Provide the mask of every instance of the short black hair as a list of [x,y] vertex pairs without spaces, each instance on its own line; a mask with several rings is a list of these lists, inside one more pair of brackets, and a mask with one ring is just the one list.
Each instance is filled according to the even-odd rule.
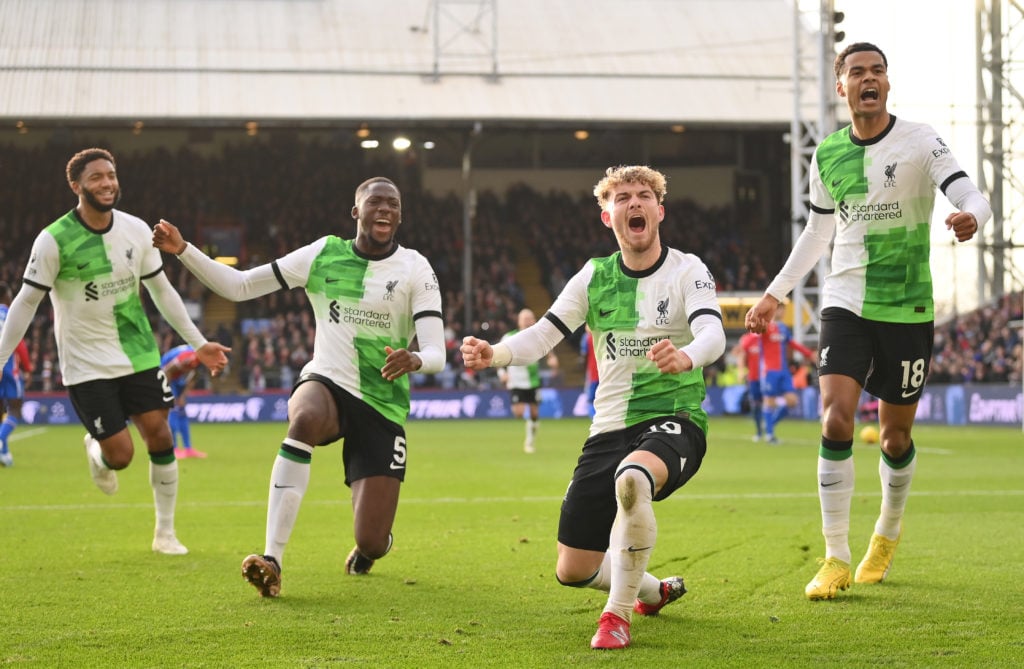
[[849,45],[842,50],[836,57],[834,63],[834,72],[837,82],[846,68],[846,58],[853,53],[872,51],[876,52],[881,56],[886,68],[888,68],[887,58],[882,50],[874,44],[865,42],[857,42]]
[[66,168],[66,175],[69,183],[74,183],[78,181],[82,174],[87,164],[98,159],[103,159],[108,161],[116,166],[114,158],[108,150],[94,147],[82,150],[75,154],[69,161]]
[[381,176],[377,176],[366,180],[358,186],[355,192],[355,199],[358,204],[360,196],[374,183],[384,183],[389,184],[399,190],[397,185],[390,179]]

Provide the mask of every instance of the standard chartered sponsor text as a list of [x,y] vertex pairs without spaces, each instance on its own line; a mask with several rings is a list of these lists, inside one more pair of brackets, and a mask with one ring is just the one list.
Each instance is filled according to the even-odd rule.
[[894,220],[902,217],[899,200],[898,202],[871,204],[850,204],[849,209],[849,219],[851,222],[862,221]]
[[654,344],[662,339],[656,336],[649,337],[621,337],[617,342],[617,355],[622,356],[643,357]]
[[372,310],[353,307],[346,307],[344,310],[344,321],[349,324],[390,329],[391,325],[391,314],[388,312],[379,312]]

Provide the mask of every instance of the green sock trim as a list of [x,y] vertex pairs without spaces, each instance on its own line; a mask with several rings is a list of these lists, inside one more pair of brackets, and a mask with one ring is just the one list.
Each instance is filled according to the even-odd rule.
[[829,449],[823,446],[819,446],[819,456],[827,460],[836,461],[840,461],[851,458],[853,454],[852,448],[841,450],[835,450]]
[[165,465],[173,463],[176,459],[172,448],[161,452],[149,454],[149,458],[152,463],[159,465]]
[[280,448],[278,455],[287,460],[301,464],[309,465],[311,462],[311,455],[308,455],[296,449],[290,449]]
[[916,449],[912,440],[910,447],[906,453],[898,460],[893,459],[883,451],[881,451],[881,456],[884,462],[891,468],[897,470],[905,468],[913,461],[916,456]]
[[832,461],[841,461],[851,458],[853,454],[853,439],[840,441],[830,439],[822,435],[819,450],[819,456],[824,459]]

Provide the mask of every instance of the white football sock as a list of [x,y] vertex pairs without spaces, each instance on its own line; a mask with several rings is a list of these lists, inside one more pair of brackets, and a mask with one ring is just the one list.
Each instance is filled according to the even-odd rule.
[[854,489],[854,461],[852,456],[842,460],[829,460],[818,455],[818,489],[822,520],[822,531],[826,545],[826,558],[835,557],[847,563],[851,562],[851,553],[848,539],[849,531],[850,507]]
[[[299,509],[310,479],[310,460],[298,461],[285,457],[279,452],[273,467],[270,481],[264,554],[275,557],[282,565],[283,554],[296,520]],[[311,458],[313,447],[293,439],[284,439],[283,445],[308,454]]]
[[611,583],[611,558],[610,553],[606,551],[601,565],[591,581],[585,587],[605,592],[609,591]]
[[150,475],[150,482],[153,492],[156,515],[156,534],[174,534],[174,520],[177,494],[178,490],[178,462],[174,460],[167,464],[157,464],[150,461],[149,471]]
[[617,515],[611,531],[609,551],[611,558],[611,585],[605,611],[614,613],[625,620],[630,621],[633,607],[645,575],[647,566],[657,538],[657,526],[652,504],[653,488],[652,478],[647,471],[630,465],[617,473],[615,481]]
[[879,459],[879,473],[881,481],[882,495],[880,514],[875,525],[875,533],[895,541],[900,535],[900,527],[916,466],[916,452],[907,464],[898,469],[891,467],[883,456]]
[[103,457],[102,449],[99,443],[100,442],[90,435],[88,438],[88,444],[87,451],[89,456],[94,462],[104,469],[110,469]]
[[[661,589],[661,580],[648,572],[643,577],[637,596],[643,603],[654,604],[660,602],[662,596]],[[605,592],[609,592],[611,584],[611,576],[612,570],[610,552],[606,552],[602,563],[592,580],[585,587]]]

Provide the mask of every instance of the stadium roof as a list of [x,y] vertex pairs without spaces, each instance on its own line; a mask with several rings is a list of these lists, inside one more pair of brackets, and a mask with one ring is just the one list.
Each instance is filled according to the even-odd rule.
[[0,118],[16,121],[146,121],[219,123],[248,119],[293,123],[346,120],[561,122],[565,121],[753,125],[787,123],[793,114],[792,71],[793,8],[788,0],[315,0],[3,0],[0,13]]

